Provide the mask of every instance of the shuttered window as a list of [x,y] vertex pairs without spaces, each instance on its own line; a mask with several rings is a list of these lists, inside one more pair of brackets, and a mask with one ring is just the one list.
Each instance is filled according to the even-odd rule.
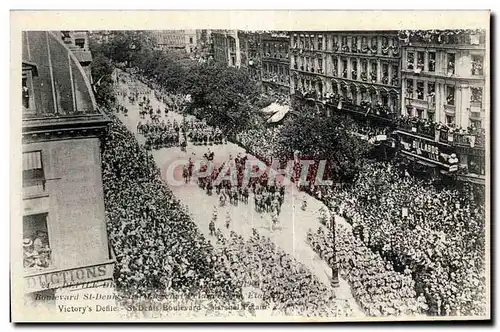
[[43,167],[42,156],[42,151],[23,152],[22,160],[23,172],[23,188],[31,188],[29,193],[39,192],[45,190],[45,176]]

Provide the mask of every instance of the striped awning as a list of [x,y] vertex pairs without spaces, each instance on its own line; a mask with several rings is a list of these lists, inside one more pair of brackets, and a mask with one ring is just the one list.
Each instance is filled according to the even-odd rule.
[[23,153],[23,171],[38,169],[42,169],[41,151],[33,151],[35,152],[31,152]]

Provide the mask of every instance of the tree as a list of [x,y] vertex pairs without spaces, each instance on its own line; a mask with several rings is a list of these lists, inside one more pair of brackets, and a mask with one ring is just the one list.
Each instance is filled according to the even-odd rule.
[[187,78],[183,89],[186,94],[190,94],[192,101],[189,107],[189,111],[202,118],[206,119],[208,123],[219,126],[229,134],[234,134],[243,130],[248,127],[256,113],[255,103],[259,96],[259,92],[255,83],[250,78],[246,72],[233,68],[207,64],[201,64],[192,69]]
[[295,105],[300,109],[293,110],[293,116],[286,120],[280,133],[279,142],[280,149],[278,158],[282,160],[290,160],[293,156],[296,150],[300,151],[301,159],[315,160],[316,167],[321,160],[326,160],[325,171],[325,177],[336,181],[352,183],[360,170],[365,156],[369,148],[366,143],[351,135],[349,131],[351,120],[337,117],[325,117],[319,114],[315,108],[305,105],[299,106]]
[[112,62],[101,53],[96,51],[97,52],[93,52],[92,73],[93,85],[95,98],[98,105],[108,108],[110,108],[115,101],[112,76],[114,68]]

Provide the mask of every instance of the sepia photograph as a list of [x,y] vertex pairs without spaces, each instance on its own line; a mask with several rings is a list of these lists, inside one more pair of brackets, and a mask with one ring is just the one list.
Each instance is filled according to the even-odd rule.
[[[117,12],[104,27],[90,20],[103,21],[97,12],[86,23],[29,26],[29,13],[12,13],[11,52],[18,56],[11,65],[12,119],[11,186],[11,313],[13,322],[101,321],[106,322],[329,322],[467,320],[491,320],[490,241],[490,12],[347,12],[275,12],[271,15],[241,11],[225,21],[214,17],[230,12],[167,12],[164,17],[177,17],[179,22],[146,24],[147,11],[135,20]],[[33,12],[37,19],[50,14]],[[385,13],[390,20],[376,19]]]

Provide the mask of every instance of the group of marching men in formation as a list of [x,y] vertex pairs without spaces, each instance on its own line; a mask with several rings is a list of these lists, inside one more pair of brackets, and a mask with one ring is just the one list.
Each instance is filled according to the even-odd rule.
[[[244,175],[245,167],[248,156],[243,156],[239,152],[234,159],[230,153],[228,160],[218,167],[214,167],[209,176],[198,176],[198,186],[207,193],[211,197],[214,189],[219,198],[219,205],[222,207],[228,203],[237,206],[239,201],[243,203],[248,204],[250,192],[254,193],[253,194],[255,209],[258,213],[266,212],[271,213],[274,225],[278,223],[278,219],[284,199],[285,193],[285,188],[283,184],[277,182],[276,180],[269,182],[269,177],[266,171],[261,176],[248,179],[248,183],[244,183]],[[214,152],[209,149],[204,155],[204,162],[202,162],[199,170],[201,174],[206,174],[209,166],[208,163],[212,164],[214,159]],[[190,157],[188,163],[183,167],[183,177],[186,183],[190,181],[193,174],[194,163]],[[259,165],[253,165],[252,174],[259,174]],[[231,170],[236,170],[236,174],[231,174]],[[225,170],[226,174],[222,174]]]
[[[188,139],[195,145],[211,145],[226,144],[227,140],[218,126],[214,128],[206,124],[206,122],[193,119],[187,120],[185,116],[179,124],[175,119],[171,122],[167,119],[166,123],[162,118],[162,110],[159,105],[155,110],[149,97],[154,93],[155,98],[165,104],[163,111],[165,118],[170,111],[180,113],[184,102],[181,96],[168,96],[152,90],[148,88],[135,88],[133,92],[127,93],[126,89],[118,90],[117,93],[124,100],[128,99],[129,104],[137,104],[140,108],[139,113],[141,119],[146,121],[139,121],[137,128],[137,133],[143,134],[146,138],[145,149],[159,149],[165,147],[180,146],[183,151],[186,151]],[[120,105],[119,109],[127,117],[127,109]],[[128,83],[126,78],[120,77],[119,79],[124,83]],[[145,119],[149,114],[149,119]]]

